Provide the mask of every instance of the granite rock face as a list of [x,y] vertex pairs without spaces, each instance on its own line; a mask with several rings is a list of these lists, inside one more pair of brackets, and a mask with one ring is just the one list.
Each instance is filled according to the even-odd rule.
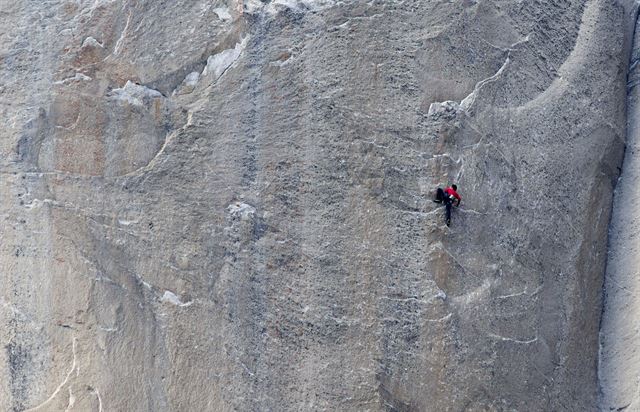
[[[90,0],[19,1],[4,2],[0,15],[0,231],[0,409],[52,411],[402,410],[592,410],[596,407],[598,330],[611,198],[624,152],[626,76],[633,7],[610,0],[451,1],[213,0],[164,1]],[[455,181],[464,199],[449,229],[443,223],[443,209],[431,201],[434,188]]]
[[599,362],[600,400],[600,410],[607,411],[640,410],[640,401],[638,391],[638,383],[640,379],[640,361],[637,349],[639,344],[638,325],[640,318],[638,298],[640,294],[640,245],[638,213],[636,206],[640,200],[638,181],[640,177],[639,137],[640,115],[640,90],[638,86],[640,78],[640,71],[638,65],[640,61],[640,26],[637,21],[632,49],[630,69],[628,76],[627,138],[623,172],[619,183],[616,188],[610,233],[605,288],[605,299],[600,333],[601,343]]

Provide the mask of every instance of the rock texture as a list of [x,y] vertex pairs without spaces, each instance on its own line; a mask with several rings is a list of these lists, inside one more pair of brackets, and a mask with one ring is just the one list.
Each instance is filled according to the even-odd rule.
[[[611,198],[624,150],[627,53],[632,5],[610,0],[451,1],[213,0],[59,0],[43,1],[4,2],[0,14],[0,231],[0,410],[38,411],[417,410],[592,410],[596,407],[598,330]],[[430,201],[434,187],[450,182],[458,182],[464,200],[447,229],[442,209]]]
[[617,410],[640,411],[639,395],[640,361],[638,351],[638,322],[640,315],[637,297],[640,291],[640,238],[638,234],[638,220],[635,206],[640,202],[640,194],[637,183],[640,176],[640,161],[638,136],[640,123],[639,88],[640,72],[637,65],[640,60],[640,30],[636,27],[628,84],[628,120],[627,141],[623,173],[616,191],[610,234],[605,289],[605,304],[601,329],[601,347],[599,371],[601,388],[600,408],[604,411]]

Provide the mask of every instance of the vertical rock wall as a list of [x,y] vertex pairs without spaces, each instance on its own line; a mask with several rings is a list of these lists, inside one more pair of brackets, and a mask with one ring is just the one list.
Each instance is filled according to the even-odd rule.
[[[162,410],[589,410],[595,408],[597,339],[611,195],[624,149],[627,12],[613,0],[457,1],[204,1],[53,0],[4,4],[0,13],[0,220],[0,409],[103,411]],[[430,201],[433,188],[456,181],[464,198],[449,229],[443,225],[442,209]]]
[[638,342],[637,325],[640,307],[637,301],[640,275],[640,240],[638,236],[637,212],[634,205],[638,204],[639,197],[637,181],[640,175],[640,158],[638,154],[638,128],[639,124],[638,87],[639,76],[638,65],[640,58],[640,32],[636,21],[636,26],[628,79],[627,140],[623,171],[616,192],[610,232],[605,288],[605,302],[600,334],[601,340],[599,371],[601,395],[600,400],[600,410],[635,410],[639,409],[638,400],[639,361],[637,352]]

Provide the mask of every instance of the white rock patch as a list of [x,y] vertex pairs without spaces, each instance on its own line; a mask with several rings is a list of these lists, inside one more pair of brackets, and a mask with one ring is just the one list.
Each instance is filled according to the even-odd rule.
[[93,37],[89,36],[83,41],[82,46],[83,47],[95,47],[104,48],[103,44],[99,42]]
[[245,37],[241,42],[236,44],[235,48],[225,50],[217,54],[210,56],[207,60],[207,64],[202,73],[202,76],[206,76],[213,75],[213,81],[216,81],[239,57],[246,46],[249,37]]
[[156,90],[154,90],[144,86],[136,84],[128,80],[124,87],[112,90],[112,97],[121,101],[125,101],[134,106],[143,106],[145,102],[155,98],[161,98],[162,94]]
[[239,216],[242,220],[246,220],[250,218],[256,212],[255,208],[245,203],[241,202],[236,202],[230,205],[229,205],[227,209],[232,216]]
[[302,11],[306,10],[313,11],[317,11],[331,6],[337,3],[335,0],[276,0],[266,5],[258,0],[245,0],[245,10],[250,13],[255,12],[259,10],[263,10],[271,14],[276,14],[281,8],[288,8],[297,11]]
[[193,301],[186,302],[182,302],[179,297],[175,294],[169,291],[165,291],[161,299],[162,302],[168,303],[181,307],[187,307],[192,305]]
[[197,72],[192,72],[186,76],[184,81],[185,85],[190,86],[195,86],[200,78],[200,74]]
[[74,73],[76,74],[72,77],[67,78],[59,81],[54,82],[53,84],[58,85],[66,84],[71,82],[84,81],[90,81],[93,79],[92,78],[82,73]]
[[232,18],[228,8],[224,7],[220,7],[213,10],[213,12],[217,15],[219,19],[224,21],[229,20]]

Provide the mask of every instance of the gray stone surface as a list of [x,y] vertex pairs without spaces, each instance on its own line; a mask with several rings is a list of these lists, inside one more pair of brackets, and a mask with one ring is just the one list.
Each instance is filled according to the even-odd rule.
[[640,410],[639,396],[640,362],[638,350],[639,339],[638,334],[640,317],[638,299],[640,288],[640,244],[638,215],[636,206],[640,201],[640,193],[638,189],[638,180],[640,176],[640,164],[638,135],[640,123],[639,88],[640,72],[637,65],[640,60],[640,30],[636,27],[628,80],[627,139],[623,171],[620,181],[616,188],[614,207],[610,232],[605,288],[605,302],[601,328],[601,349],[599,363],[599,371],[601,395],[600,406],[601,411],[619,410],[636,411]]
[[[89,0],[18,1],[3,1],[0,10],[0,232],[0,409],[49,411],[406,410],[592,410],[596,407],[598,330],[611,196],[623,155],[625,128],[625,84],[632,5],[610,0],[448,1],[214,0],[163,1]],[[443,225],[443,209],[430,201],[434,187],[457,181],[464,199],[449,229]]]

